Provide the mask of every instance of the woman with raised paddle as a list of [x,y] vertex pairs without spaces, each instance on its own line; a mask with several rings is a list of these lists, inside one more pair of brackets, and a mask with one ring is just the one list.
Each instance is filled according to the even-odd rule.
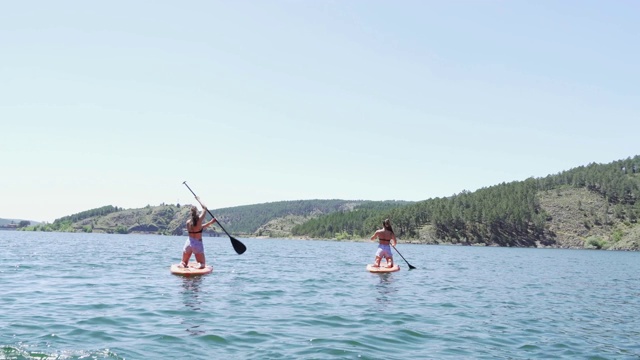
[[[225,232],[231,241],[233,247],[237,254],[243,254],[246,250],[246,246],[240,241],[229,234],[219,222],[218,221],[218,226]],[[186,181],[182,182],[189,190],[194,196],[199,203],[203,206],[204,211],[205,209],[214,220],[215,220],[215,216],[205,207],[202,204],[199,199],[199,198],[193,191],[186,183]]]
[[380,267],[381,258],[385,258],[387,263],[386,268],[393,268],[393,256],[391,250],[390,244],[395,247],[397,241],[389,219],[385,219],[382,224],[383,228],[376,231],[371,238],[372,241],[378,238],[379,243],[374,262],[373,267]]
[[204,269],[206,265],[203,242],[202,241],[202,233],[204,229],[216,222],[215,218],[203,224],[207,212],[207,208],[196,196],[196,198],[203,208],[202,212],[198,216],[198,212],[196,206],[191,206],[191,218],[187,220],[186,225],[189,236],[184,246],[181,267],[188,268],[190,258],[193,253],[198,264],[200,269]]

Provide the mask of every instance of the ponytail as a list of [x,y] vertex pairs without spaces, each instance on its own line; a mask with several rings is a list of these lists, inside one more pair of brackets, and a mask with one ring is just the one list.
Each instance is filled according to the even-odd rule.
[[198,222],[197,208],[194,206],[192,206],[191,209],[191,220],[192,226],[196,226]]
[[389,231],[394,234],[395,234],[392,227],[389,219],[385,219],[383,222],[383,226],[385,230]]

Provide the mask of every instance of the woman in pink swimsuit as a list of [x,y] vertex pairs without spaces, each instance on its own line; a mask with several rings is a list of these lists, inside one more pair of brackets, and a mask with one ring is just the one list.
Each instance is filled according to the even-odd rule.
[[191,218],[185,223],[188,231],[189,237],[184,246],[181,266],[187,268],[191,255],[194,254],[196,260],[199,264],[200,268],[204,268],[206,264],[205,261],[204,249],[202,241],[202,234],[203,230],[214,223],[217,220],[214,218],[208,222],[203,224],[207,211],[206,205],[202,205],[203,209],[199,216],[195,206],[191,206]]
[[375,257],[374,266],[379,268],[382,257],[384,257],[387,263],[386,267],[389,268],[393,267],[393,256],[391,251],[390,244],[394,247],[397,243],[397,241],[389,219],[385,219],[382,224],[383,228],[375,232],[371,238],[372,241],[378,238],[379,242],[378,248]]

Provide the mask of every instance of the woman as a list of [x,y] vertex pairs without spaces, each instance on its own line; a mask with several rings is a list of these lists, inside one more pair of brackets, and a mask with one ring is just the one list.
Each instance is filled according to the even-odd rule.
[[194,254],[196,260],[199,264],[201,269],[206,266],[203,243],[202,242],[202,233],[204,229],[216,222],[216,219],[214,218],[208,222],[203,224],[204,219],[208,208],[200,202],[203,208],[202,212],[198,215],[196,206],[191,206],[191,218],[186,223],[189,237],[184,246],[181,266],[187,268],[191,255]]
[[378,248],[375,256],[374,267],[379,267],[382,258],[384,257],[387,263],[386,267],[389,268],[393,267],[393,258],[390,246],[390,244],[394,246],[397,244],[397,241],[389,219],[385,219],[382,224],[383,228],[375,232],[371,238],[372,242],[376,238],[378,238],[379,242]]

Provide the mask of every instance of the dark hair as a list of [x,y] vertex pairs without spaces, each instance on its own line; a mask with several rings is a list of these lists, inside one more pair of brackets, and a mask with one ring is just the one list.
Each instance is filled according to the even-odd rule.
[[395,233],[394,232],[389,219],[385,219],[382,224],[383,224],[384,229],[391,232],[391,233]]
[[192,226],[196,226],[198,222],[198,218],[197,209],[195,206],[192,206],[191,209],[191,216]]

